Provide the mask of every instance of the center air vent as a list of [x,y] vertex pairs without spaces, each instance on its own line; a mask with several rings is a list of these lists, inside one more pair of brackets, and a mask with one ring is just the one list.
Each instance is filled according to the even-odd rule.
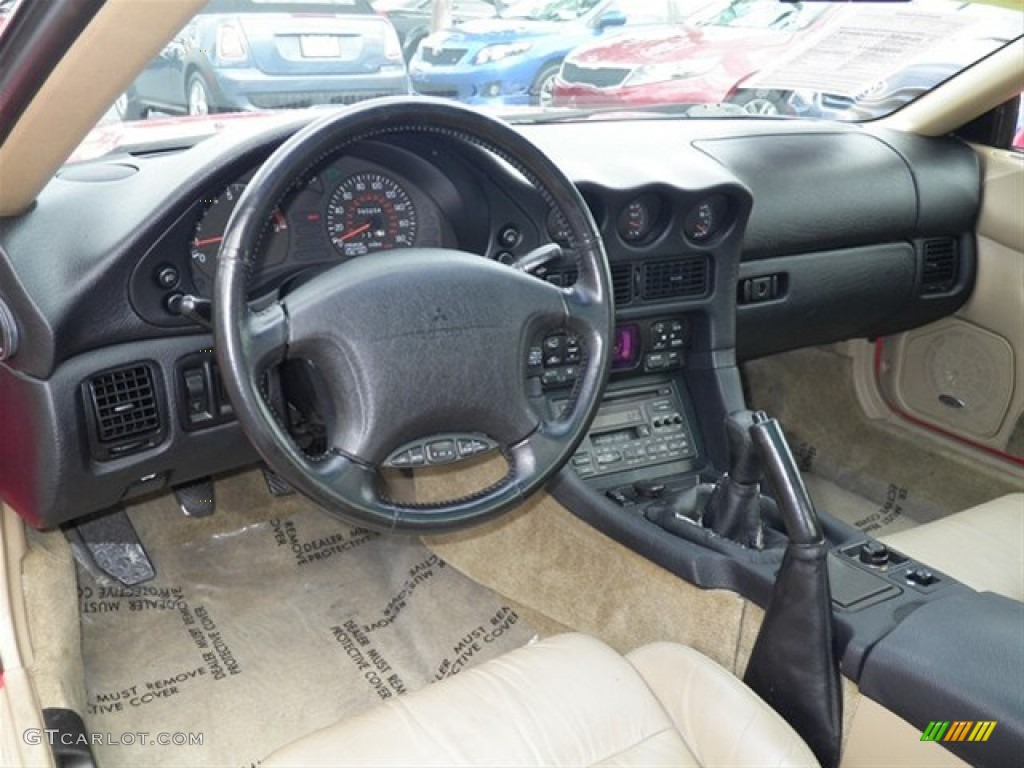
[[957,244],[953,238],[943,238],[925,240],[922,245],[921,278],[921,293],[925,295],[946,292],[952,290],[956,282],[959,271],[959,264]]
[[642,298],[647,301],[652,301],[673,298],[702,296],[707,293],[708,285],[707,259],[703,257],[691,257],[682,259],[650,262],[644,264],[642,286]]
[[631,264],[616,264],[611,266],[611,274],[614,300],[617,307],[630,303],[632,299],[632,284],[633,268]]
[[93,453],[98,459],[108,459],[142,450],[157,444],[162,439],[164,430],[159,407],[159,391],[152,366],[146,362],[98,374],[83,385],[86,407],[90,422]]

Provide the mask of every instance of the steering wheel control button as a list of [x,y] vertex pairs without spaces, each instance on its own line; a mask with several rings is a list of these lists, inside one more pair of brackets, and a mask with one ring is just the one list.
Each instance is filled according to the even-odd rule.
[[561,334],[547,336],[544,340],[543,346],[545,351],[549,353],[556,352],[560,353],[565,346],[566,336]]
[[407,450],[395,454],[388,460],[387,464],[392,467],[397,468],[404,468],[412,465],[410,452]]
[[460,457],[465,458],[489,451],[493,446],[487,442],[476,438],[456,438],[456,446]]
[[439,464],[450,463],[456,460],[458,456],[455,445],[455,441],[450,439],[438,440],[426,444],[426,454],[428,463],[433,464]]
[[528,355],[528,367],[531,369],[537,369],[543,366],[544,358],[544,352],[541,346],[531,346]]
[[582,363],[582,351],[580,339],[574,335],[562,333],[546,335],[539,347],[531,347],[528,367],[535,368],[536,354],[539,349],[543,371],[540,376],[543,388],[561,387],[573,384],[580,374],[580,363]]

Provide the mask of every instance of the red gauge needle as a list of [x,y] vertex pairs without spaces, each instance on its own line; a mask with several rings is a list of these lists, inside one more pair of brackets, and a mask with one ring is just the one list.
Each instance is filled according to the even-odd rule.
[[218,236],[201,239],[194,241],[194,246],[200,248],[222,242],[224,236]]
[[335,241],[340,243],[349,240],[370,229],[372,225],[370,221],[346,233],[337,238]]

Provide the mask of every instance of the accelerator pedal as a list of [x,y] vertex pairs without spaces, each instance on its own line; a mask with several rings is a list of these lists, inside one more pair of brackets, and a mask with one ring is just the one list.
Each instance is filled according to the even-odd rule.
[[269,492],[275,497],[279,497],[293,495],[295,491],[288,481],[264,464],[261,468],[263,476]]

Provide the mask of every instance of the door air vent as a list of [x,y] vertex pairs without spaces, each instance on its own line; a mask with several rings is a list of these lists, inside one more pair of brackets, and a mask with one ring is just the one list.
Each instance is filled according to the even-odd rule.
[[959,272],[959,262],[957,244],[953,238],[942,238],[925,240],[922,245],[921,278],[921,294],[926,295],[946,292],[954,288]]
[[157,444],[164,434],[159,405],[159,391],[152,366],[145,362],[95,375],[83,386],[87,411],[90,419],[93,454],[100,459],[108,459],[145,449]]
[[630,303],[632,299],[632,283],[633,269],[631,264],[616,264],[611,266],[611,274],[613,293],[614,299],[616,306],[622,306]]
[[703,257],[691,257],[674,260],[649,262],[644,265],[642,287],[642,298],[647,301],[652,301],[671,298],[703,296],[707,293],[708,281],[707,259]]

